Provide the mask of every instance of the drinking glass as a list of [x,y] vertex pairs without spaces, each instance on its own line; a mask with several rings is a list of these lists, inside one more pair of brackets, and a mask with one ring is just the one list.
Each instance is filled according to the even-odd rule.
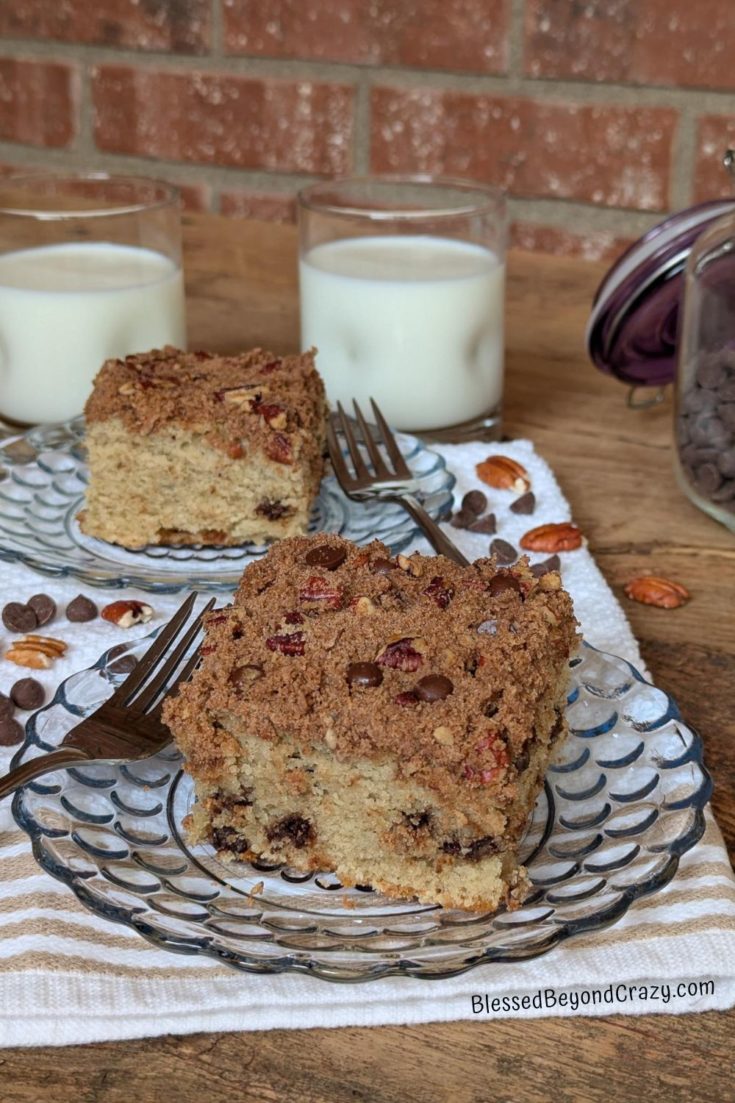
[[0,181],[0,416],[10,424],[23,425],[64,420],[81,413],[94,377],[104,360],[169,344],[185,347],[185,320],[178,190],[165,183],[152,179],[94,174],[13,176]]
[[306,188],[299,193],[301,347],[317,349],[317,364],[332,403],[357,398],[369,411],[369,398],[374,398],[393,427],[440,439],[495,439],[500,435],[504,368],[504,300],[507,223],[505,195],[499,189],[466,181],[418,176],[375,176],[320,183]]

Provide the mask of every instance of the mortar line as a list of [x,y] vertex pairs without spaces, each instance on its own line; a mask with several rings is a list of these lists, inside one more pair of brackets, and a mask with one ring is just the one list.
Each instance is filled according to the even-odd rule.
[[42,59],[94,64],[119,63],[149,71],[186,73],[196,71],[234,75],[259,79],[265,78],[320,81],[355,84],[362,76],[370,85],[385,83],[402,87],[423,87],[505,97],[518,94],[533,99],[568,101],[573,104],[604,104],[614,107],[668,107],[681,109],[693,103],[698,111],[732,117],[733,89],[676,88],[671,86],[641,85],[574,80],[559,80],[430,69],[417,69],[394,66],[375,66],[311,60],[167,53],[54,42],[43,42],[6,38],[0,41],[0,56],[28,60]]

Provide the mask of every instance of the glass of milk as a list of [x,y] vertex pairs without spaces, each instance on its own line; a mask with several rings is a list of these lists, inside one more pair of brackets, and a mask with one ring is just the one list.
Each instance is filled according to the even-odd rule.
[[317,364],[332,404],[356,398],[367,411],[372,396],[392,426],[441,439],[493,439],[500,435],[504,368],[504,299],[507,222],[505,195],[496,188],[467,182],[434,178],[382,176],[320,183],[303,189],[299,196],[301,346],[317,349]]
[[186,346],[178,190],[167,184],[143,178],[94,174],[54,176],[41,174],[0,180],[0,418],[19,425],[66,420],[82,412],[95,375],[105,359],[166,345]]

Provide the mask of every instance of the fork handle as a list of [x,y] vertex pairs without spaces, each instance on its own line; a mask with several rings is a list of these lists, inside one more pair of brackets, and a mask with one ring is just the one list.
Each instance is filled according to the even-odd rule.
[[89,755],[77,748],[71,747],[63,747],[28,761],[17,767],[0,779],[0,799],[11,794],[16,789],[42,775],[55,769],[71,766],[89,760]]
[[401,505],[411,516],[424,533],[436,552],[445,556],[462,566],[467,566],[470,562],[434,521],[422,506],[412,495],[405,494],[396,496],[394,500]]

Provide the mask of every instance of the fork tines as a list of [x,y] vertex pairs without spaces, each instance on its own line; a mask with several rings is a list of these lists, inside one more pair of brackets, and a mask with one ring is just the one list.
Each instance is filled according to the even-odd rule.
[[[353,400],[354,424],[346,413],[341,403],[337,402],[337,410],[328,424],[328,441],[331,459],[340,483],[371,483],[412,478],[412,474],[385,419],[375,401],[370,399],[378,437],[367,421],[357,401]],[[354,478],[350,475],[338,442],[334,426],[335,422],[344,436],[355,473]],[[380,448],[381,443],[393,466],[392,470],[386,461]],[[372,471],[366,462],[361,443],[369,458]]]
[[198,651],[193,654],[173,682],[169,681],[200,631],[203,615],[214,607],[215,597],[211,599],[193,620],[186,630],[182,631],[190,617],[199,594],[193,592],[182,605],[110,700],[115,705],[126,708],[131,716],[139,716],[148,711],[163,690],[170,692],[181,682],[188,678],[199,658]]

